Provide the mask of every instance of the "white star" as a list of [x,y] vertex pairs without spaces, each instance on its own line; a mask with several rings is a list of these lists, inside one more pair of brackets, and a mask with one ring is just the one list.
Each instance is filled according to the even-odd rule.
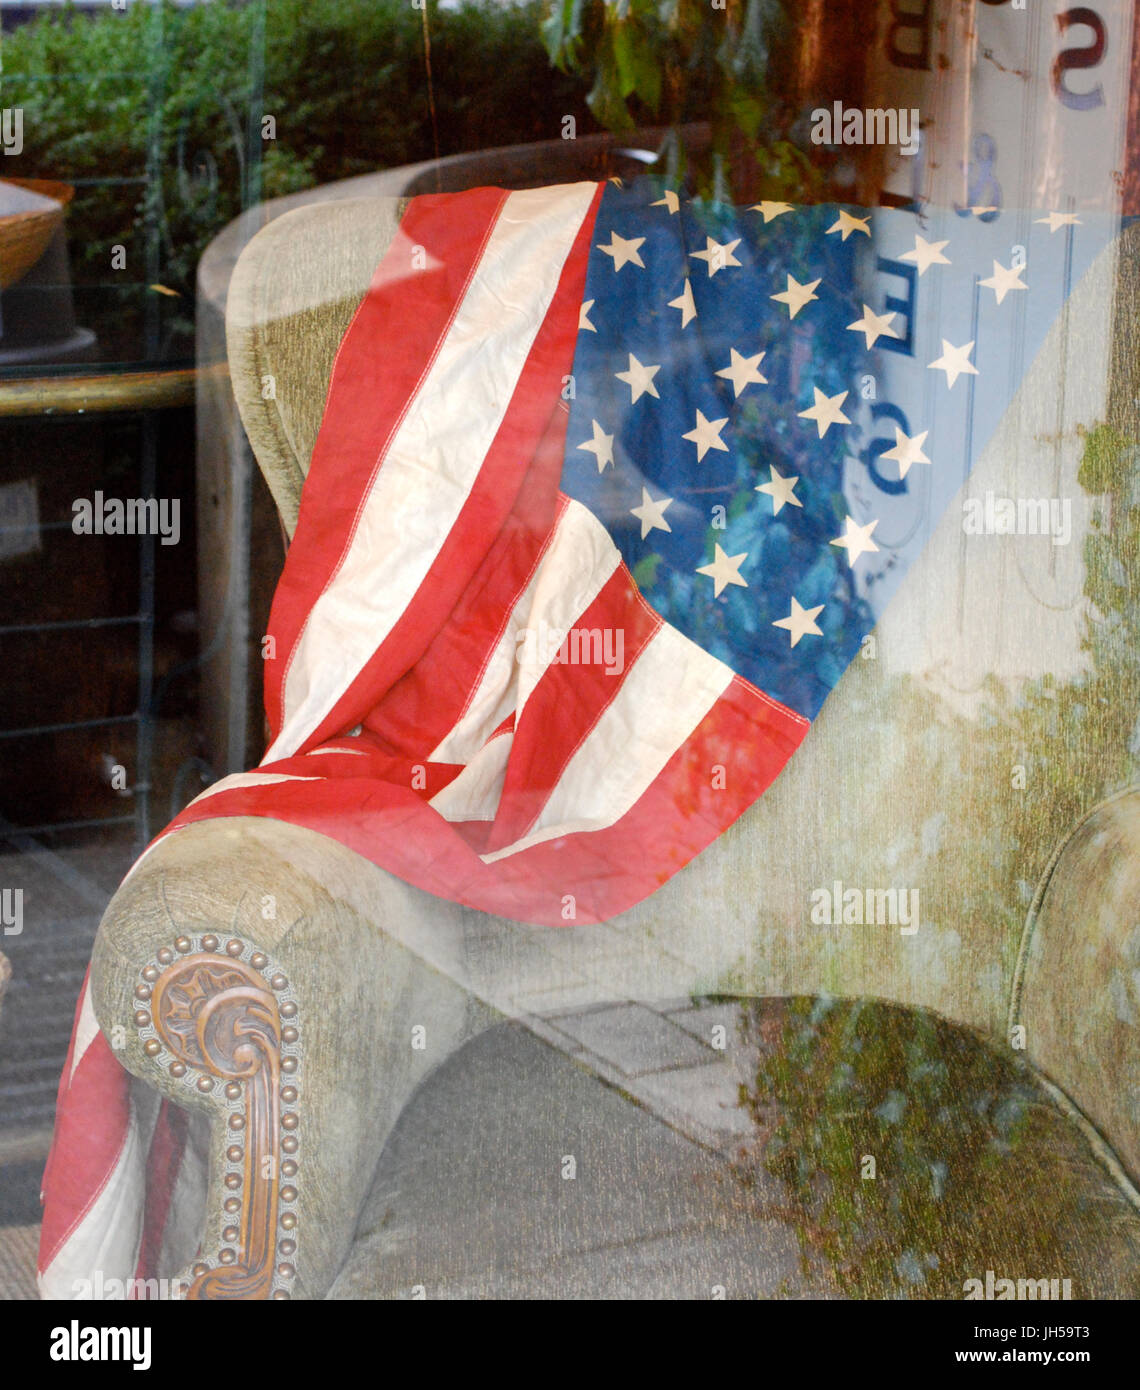
[[849,331],[864,331],[868,350],[873,347],[879,336],[885,336],[897,339],[901,335],[889,325],[896,315],[893,311],[880,315],[875,314],[864,302],[862,318],[846,326]]
[[717,376],[731,380],[734,388],[734,396],[738,397],[743,389],[750,384],[767,384],[767,379],[757,369],[759,364],[766,354],[761,352],[752,357],[745,358],[733,347],[730,351],[730,366],[715,372]]
[[1060,227],[1068,225],[1083,225],[1076,213],[1069,213],[1051,212],[1045,217],[1035,219],[1035,223],[1041,223],[1049,226],[1051,234],[1056,232]]
[[698,316],[693,298],[691,281],[686,277],[684,289],[679,297],[669,302],[668,307],[673,307],[679,309],[682,315],[681,326],[683,330],[690,321]]
[[642,485],[642,502],[640,506],[630,509],[632,514],[639,519],[641,526],[641,540],[646,539],[652,529],[660,529],[671,533],[671,527],[664,517],[664,512],[674,499],[666,497],[655,502],[646,488]]
[[599,243],[596,248],[613,258],[615,273],[621,270],[625,264],[631,263],[640,268],[645,268],[638,249],[645,242],[645,237],[627,239],[612,231],[610,245],[606,246]]
[[657,390],[653,383],[653,378],[660,369],[660,365],[649,365],[643,364],[630,352],[628,371],[615,373],[616,378],[627,383],[631,389],[631,404],[636,403],[643,394],[648,393],[656,398],[660,398]]
[[856,561],[864,552],[877,552],[880,548],[869,538],[878,523],[877,519],[862,527],[858,526],[852,517],[847,516],[845,522],[845,533],[842,537],[832,540],[830,544],[847,549],[849,566],[853,568]]
[[828,397],[817,388],[813,386],[814,402],[812,407],[798,413],[798,417],[813,420],[817,426],[819,438],[823,438],[831,424],[849,424],[850,420],[842,411],[841,407],[849,392],[845,390],[833,397]]
[[1021,268],[1004,268],[994,259],[993,264],[993,274],[989,279],[979,281],[981,286],[992,288],[995,292],[997,304],[1001,304],[1006,294],[1012,290],[1024,290],[1028,288],[1020,278]]
[[588,315],[596,300],[591,300],[583,302],[580,308],[579,327],[580,331],[584,330],[593,332],[597,331],[595,327],[590,321]]
[[613,448],[614,436],[603,431],[597,419],[592,421],[593,439],[580,444],[577,448],[594,453],[600,474],[606,466],[614,463]]
[[725,587],[732,585],[748,587],[747,582],[738,572],[740,564],[749,557],[747,552],[732,556],[727,556],[718,543],[714,543],[715,555],[714,563],[697,568],[696,572],[714,579],[714,598],[718,598]]
[[803,635],[823,635],[815,620],[825,605],[821,605],[809,610],[802,608],[797,599],[792,595],[791,602],[791,610],[788,617],[774,621],[772,625],[788,630],[791,635],[791,647],[795,647]]
[[809,302],[819,298],[814,292],[821,282],[820,278],[807,284],[800,284],[788,273],[787,278],[787,289],[783,292],[772,294],[770,298],[788,305],[790,319],[794,319],[799,311]]
[[764,200],[756,205],[752,205],[751,209],[761,213],[766,224],[778,217],[794,210],[793,205],[780,201]]
[[735,257],[734,250],[740,243],[740,237],[726,244],[717,243],[711,236],[706,236],[706,250],[689,254],[694,258],[706,260],[710,279],[720,270],[731,266],[740,267],[741,263]]
[[840,210],[837,221],[825,231],[827,235],[840,232],[844,243],[852,232],[859,231],[870,237],[869,218],[856,218],[844,210]]
[[729,422],[727,417],[714,421],[708,421],[699,408],[696,412],[696,424],[693,430],[681,437],[695,443],[698,451],[698,462],[702,461],[707,451],[711,448],[728,452],[728,446],[719,438],[720,430]]
[[931,460],[925,454],[922,447],[928,434],[927,429],[914,436],[907,436],[896,424],[895,428],[896,444],[892,449],[883,452],[879,457],[898,461],[900,478],[905,478],[912,464],[930,464]]
[[783,477],[773,466],[769,465],[770,481],[765,484],[757,485],[754,490],[771,496],[773,501],[773,516],[778,515],[785,503],[799,507],[803,505],[794,494],[794,488],[798,481],[798,475]]
[[666,190],[661,199],[650,205],[654,207],[661,206],[666,206],[671,215],[678,213],[680,204],[678,194],[672,190]]
[[946,371],[948,388],[953,388],[959,376],[963,374],[979,375],[978,369],[967,360],[975,344],[971,341],[961,347],[954,347],[946,340],[942,338],[943,355],[928,365],[928,369],[938,369]]
[[948,244],[948,240],[937,242],[927,242],[921,235],[915,234],[915,246],[913,250],[902,254],[898,259],[914,261],[918,267],[918,273],[920,278],[932,264],[952,264],[942,253],[942,249]]

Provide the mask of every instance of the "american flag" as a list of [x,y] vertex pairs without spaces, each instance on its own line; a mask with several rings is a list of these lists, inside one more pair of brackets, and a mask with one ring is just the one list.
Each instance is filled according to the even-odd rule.
[[[266,641],[265,697],[272,742],[260,767],[212,785],[154,843],[196,821],[239,814],[272,817],[322,832],[417,887],[486,912],[549,927],[606,921],[651,894],[741,815],[779,775],[996,427],[1025,369],[1076,282],[1116,230],[1105,217],[1091,230],[1077,213],[924,212],[762,202],[749,208],[688,201],[648,178],[630,186],[586,183],[515,192],[491,189],[413,199],[341,346]],[[143,1113],[92,1014],[85,987],[60,1098],[40,1258],[42,1290],[60,1296],[97,1261],[145,1277],[178,1189],[178,1122],[165,1107]]]

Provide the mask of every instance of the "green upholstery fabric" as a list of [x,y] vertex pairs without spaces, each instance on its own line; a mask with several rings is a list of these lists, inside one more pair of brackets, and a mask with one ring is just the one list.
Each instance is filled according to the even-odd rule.
[[[350,1248],[375,1159],[405,1100],[425,1074],[490,1018],[610,998],[663,998],[693,993],[869,996],[929,1008],[1008,1047],[1011,1023],[1025,1025],[1025,1056],[1055,1082],[1054,1099],[1075,1118],[1065,1139],[1106,1166],[1089,1170],[1090,1211],[1105,1195],[1103,1171],[1113,1171],[1130,1194],[1121,1222],[1133,1221],[1129,1177],[1140,1174],[1140,1007],[1136,995],[1140,791],[1097,809],[1052,868],[1049,886],[1025,936],[1025,907],[1058,841],[1046,782],[1022,789],[983,756],[935,776],[961,712],[933,693],[925,719],[901,724],[898,654],[931,644],[934,664],[961,662],[990,645],[1001,599],[1025,649],[1039,653],[1039,668],[998,673],[1013,687],[1078,652],[1081,614],[1033,604],[1014,583],[990,603],[957,603],[970,576],[953,507],[908,581],[916,596],[908,614],[892,609],[877,629],[878,659],[854,663],[776,786],[696,861],[623,918],[552,945],[540,932],[474,914],[411,889],[333,842],[271,821],[238,820],[196,826],[158,847],[114,898],[101,925],[93,975],[95,1011],[106,1032],[128,1018],[138,967],[185,922],[238,930],[276,954],[294,980],[306,1019],[300,1203],[300,1293],[323,1297]],[[287,529],[291,534],[337,345],[399,220],[396,199],[359,199],[299,209],[270,223],[243,252],[231,284],[226,317],[231,374],[241,416]],[[1079,380],[1104,340],[1105,305],[1114,305],[1110,402],[1117,427],[1140,439],[1133,330],[1139,303],[1135,230],[1120,261],[1106,254],[1052,336],[971,481],[972,491],[1010,491],[1008,477],[1032,463],[1049,410],[1066,440],[1099,422],[1104,384]],[[811,892],[837,879],[849,885],[940,884],[913,938],[885,928],[815,927],[807,916]],[[974,827],[995,821],[1019,826],[1026,897],[992,910],[984,894],[995,849]],[[1033,754],[1060,778],[1077,760],[1064,728]],[[171,1081],[132,1043],[123,1059],[149,1085],[172,1094]],[[218,1131],[203,1230],[217,1229],[222,1192],[217,1180]],[[430,1052],[412,1056],[405,1040],[411,1023],[429,1021]],[[282,903],[275,925],[253,911],[262,891]],[[1014,577],[1012,538],[995,537],[993,553]],[[1041,1142],[1053,1147],[1059,1118],[1053,1114]],[[1058,417],[1058,380],[1073,386]],[[1091,1225],[1079,1239],[1101,1240]]]
[[[227,346],[231,375],[244,426],[290,537],[295,529],[301,489],[319,427],[336,351],[377,265],[395,234],[405,199],[377,198],[339,201],[299,208],[269,223],[248,246],[235,267],[227,302]],[[328,255],[329,245],[337,246],[337,255]]]

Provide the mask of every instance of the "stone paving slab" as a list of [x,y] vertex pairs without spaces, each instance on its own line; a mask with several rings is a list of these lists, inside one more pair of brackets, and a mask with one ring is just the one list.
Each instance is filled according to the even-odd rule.
[[707,1045],[713,1046],[713,1028],[723,1028],[724,1051],[730,1053],[737,1049],[740,1039],[738,1022],[740,1005],[734,1002],[704,1002],[694,1005],[688,999],[680,1008],[674,1009],[667,1005],[657,1006],[666,1013],[672,1022],[690,1032]]
[[578,1010],[569,1014],[525,1017],[519,1021],[554,1048],[565,1052],[609,1084],[623,1090],[632,1100],[689,1140],[725,1155],[734,1154],[751,1123],[738,1106],[738,1084],[749,1079],[754,1055],[741,1043],[740,1016],[748,1002],[675,1000],[664,1000],[659,1007],[633,1002]]
[[627,1078],[675,1067],[695,1066],[716,1061],[716,1053],[665,1016],[641,1004],[625,1003],[580,1012],[550,1020],[552,1028],[572,1039],[588,1052],[615,1067]]
[[730,1062],[724,1061],[692,1068],[651,1073],[638,1078],[631,1088],[632,1095],[652,1113],[682,1133],[719,1150],[732,1151],[736,1141],[753,1132],[754,1127],[749,1115],[739,1107],[739,1079],[737,1070]]

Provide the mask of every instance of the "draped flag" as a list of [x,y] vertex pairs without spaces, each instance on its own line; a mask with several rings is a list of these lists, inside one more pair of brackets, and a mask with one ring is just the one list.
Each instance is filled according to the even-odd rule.
[[[553,926],[605,921],[647,897],[740,816],[778,776],[969,472],[1075,283],[1118,231],[1118,221],[1071,212],[914,211],[761,203],[749,209],[687,202],[648,179],[629,187],[587,183],[516,192],[491,189],[413,198],[342,343],[266,640],[265,697],[272,742],[260,767],[212,785],[164,833],[220,816],[263,815],[318,830],[426,891],[508,919]],[[177,1145],[165,1117],[144,1125],[127,1098],[126,1078],[99,1032],[84,992],[61,1092],[41,1252],[41,1288],[56,1293],[114,1245],[125,1273],[147,1272],[140,1251],[156,1248],[167,1209],[154,1195],[155,1167],[175,1172]],[[143,1220],[148,1145],[152,1184]]]

